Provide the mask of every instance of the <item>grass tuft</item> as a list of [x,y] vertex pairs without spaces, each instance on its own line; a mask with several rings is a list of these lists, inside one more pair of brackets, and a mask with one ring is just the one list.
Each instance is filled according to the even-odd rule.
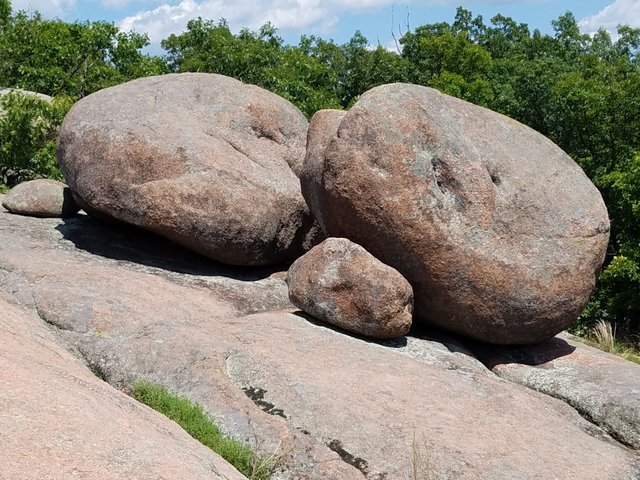
[[598,348],[606,352],[612,353],[616,353],[616,328],[612,327],[611,323],[600,319],[593,328],[591,334],[594,342],[597,344]]
[[142,380],[133,385],[132,395],[135,399],[145,404],[179,424],[182,428],[194,438],[217,453],[244,475],[252,480],[268,480],[274,465],[270,458],[264,458],[257,455],[246,445],[223,435],[220,429],[207,415],[201,405],[192,403],[188,399],[172,394],[162,386]]
[[603,320],[599,320],[592,329],[588,338],[582,340],[588,344],[606,352],[614,354],[635,363],[640,364],[640,351],[629,344],[621,342],[616,339],[616,328],[609,322]]

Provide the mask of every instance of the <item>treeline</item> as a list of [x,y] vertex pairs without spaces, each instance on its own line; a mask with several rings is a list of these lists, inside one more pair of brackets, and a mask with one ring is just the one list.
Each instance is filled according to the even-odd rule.
[[640,57],[640,29],[619,26],[615,41],[604,29],[591,36],[582,34],[571,12],[552,22],[553,34],[543,34],[500,14],[487,21],[460,7],[451,23],[423,24],[399,38],[397,52],[371,45],[358,31],[348,43],[340,44],[314,36],[303,36],[297,46],[286,45],[269,23],[256,32],[247,29],[233,35],[225,21],[192,20],[184,33],[167,37],[161,44],[166,53],[162,58],[141,53],[149,41],[145,34],[120,31],[115,25],[104,22],[69,23],[11,11],[9,0],[0,0],[0,86],[27,89],[56,97],[52,105],[10,94],[1,100],[7,113],[0,121],[0,176],[6,186],[34,176],[56,176],[54,148],[55,127],[74,101],[97,90],[139,77],[174,72],[200,71],[228,75],[273,91],[295,103],[308,117],[321,108],[349,108],[365,90],[384,83],[407,82],[426,85],[505,114],[528,125],[554,140],[581,165],[605,197],[612,223],[612,234],[605,267],[593,299],[574,328],[582,334],[599,318],[616,323],[619,332],[631,338],[640,333]]

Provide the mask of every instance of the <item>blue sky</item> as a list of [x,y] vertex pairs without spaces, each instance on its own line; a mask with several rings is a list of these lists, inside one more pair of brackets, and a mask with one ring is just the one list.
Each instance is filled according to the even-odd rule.
[[302,33],[314,34],[333,39],[340,43],[348,41],[356,30],[360,30],[374,46],[378,42],[389,47],[392,43],[392,17],[395,31],[406,31],[407,17],[411,28],[427,23],[443,21],[451,22],[459,5],[485,17],[486,22],[498,12],[545,32],[552,32],[551,21],[568,10],[573,12],[585,32],[595,32],[600,26],[613,32],[618,24],[627,24],[640,28],[640,0],[513,0],[474,1],[448,0],[257,0],[248,2],[236,0],[13,0],[13,9],[37,10],[47,17],[56,16],[67,21],[80,20],[106,20],[115,22],[123,28],[147,33],[156,47],[161,39],[183,30],[188,20],[199,16],[216,20],[225,17],[234,31],[244,27],[255,29],[269,20],[279,29],[279,33],[288,43],[297,43]]

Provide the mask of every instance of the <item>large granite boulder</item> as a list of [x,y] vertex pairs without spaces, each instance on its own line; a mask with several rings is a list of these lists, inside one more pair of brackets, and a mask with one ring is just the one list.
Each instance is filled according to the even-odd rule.
[[64,183],[49,179],[36,179],[19,184],[12,188],[7,195],[2,198],[2,206],[12,213],[23,215],[41,217],[49,217],[64,218],[75,214],[79,211],[79,207],[74,200],[71,191]]
[[587,301],[604,257],[609,235],[609,221],[602,197],[580,168],[562,150],[539,133],[507,117],[425,87],[402,84],[380,86],[365,93],[339,123],[332,135],[323,134],[324,150],[322,170],[318,174],[318,144],[310,151],[309,174],[303,171],[303,194],[328,235],[349,238],[404,275],[414,287],[416,318],[482,341],[504,344],[532,343],[551,337],[573,322]]
[[344,238],[329,238],[296,260],[290,268],[286,278],[291,302],[305,312],[321,320],[350,331],[375,338],[389,338],[401,336],[408,332],[412,323],[413,303],[413,291],[406,279],[396,270],[382,263],[360,246]]
[[141,79],[100,91],[81,100],[69,112],[59,131],[58,153],[62,171],[82,207],[97,217],[110,218],[145,228],[221,262],[237,265],[266,265],[299,255],[301,244],[312,221],[301,193],[297,175],[304,158],[307,122],[301,112],[286,100],[265,90],[224,76],[205,74],[175,74]]

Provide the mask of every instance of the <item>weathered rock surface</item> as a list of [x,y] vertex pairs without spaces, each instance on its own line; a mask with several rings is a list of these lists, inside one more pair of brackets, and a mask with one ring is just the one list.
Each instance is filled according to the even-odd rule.
[[[577,316],[588,299],[605,254],[609,229],[607,211],[600,195],[580,168],[547,138],[509,118],[419,85],[393,84],[370,89],[349,111],[330,140],[325,133],[336,126],[322,114],[320,133],[308,163],[313,172],[302,174],[303,190],[316,217],[329,236],[349,238],[404,275],[414,287],[416,319],[486,342],[508,344],[530,343],[546,339],[567,327]],[[317,152],[326,144],[321,176],[317,171]]]
[[[638,453],[616,442],[561,401],[498,378],[471,358],[464,362],[464,349],[449,341],[431,349],[435,342],[413,338],[388,340],[379,344],[354,338],[295,315],[295,308],[288,302],[283,273],[266,270],[250,271],[208,264],[193,254],[161,240],[156,247],[149,233],[137,234],[131,230],[112,231],[81,214],[65,221],[0,214],[0,289],[10,293],[16,301],[37,309],[42,319],[58,328],[58,335],[85,357],[91,368],[116,387],[126,387],[143,376],[200,403],[233,436],[268,454],[278,451],[284,468],[273,476],[277,479],[410,479],[415,465],[419,478],[493,480],[554,478],[587,480],[617,479],[636,480],[640,474]],[[32,466],[31,456],[22,464]],[[57,411],[62,418],[73,414]]]
[[413,291],[406,279],[396,270],[382,263],[360,246],[344,238],[329,238],[296,260],[289,269],[286,279],[289,291],[289,298],[294,305],[316,318],[349,331],[376,338],[390,338],[405,335],[411,327],[413,308]]
[[618,440],[636,449],[640,449],[640,365],[606,353],[579,342],[573,341],[568,334],[563,335],[533,346],[487,350],[477,350],[483,361],[500,377],[563,400],[572,406],[591,421],[601,427]]
[[297,176],[304,158],[307,122],[301,112],[286,100],[263,89],[224,76],[194,73],[145,78],[100,91],[80,100],[69,112],[59,131],[58,154],[62,170],[80,205],[90,213],[135,225],[157,233],[213,259],[233,265],[263,265],[275,263],[289,257],[297,257],[313,220],[302,197]]
[[157,479],[164,478],[236,480],[246,479],[216,454],[192,438],[172,421],[133,400],[94,376],[90,370],[56,342],[56,336],[35,313],[11,303],[5,293],[0,293],[0,302],[0,416],[0,478],[20,480],[31,479]]
[[[303,166],[300,175],[300,180],[303,187],[303,194],[306,201],[312,211],[317,212],[321,211],[322,205],[320,198],[323,193],[322,188],[322,177],[324,165],[324,155],[328,144],[335,135],[342,120],[347,113],[344,111],[327,109],[316,112],[311,119],[307,136],[307,149]],[[321,216],[316,219],[323,231],[327,231],[326,226],[323,225]]]
[[48,179],[37,179],[19,184],[12,188],[8,194],[2,199],[2,206],[12,213],[17,214],[40,217],[46,217],[63,218],[76,214],[80,209],[74,200],[71,191],[64,183]]

